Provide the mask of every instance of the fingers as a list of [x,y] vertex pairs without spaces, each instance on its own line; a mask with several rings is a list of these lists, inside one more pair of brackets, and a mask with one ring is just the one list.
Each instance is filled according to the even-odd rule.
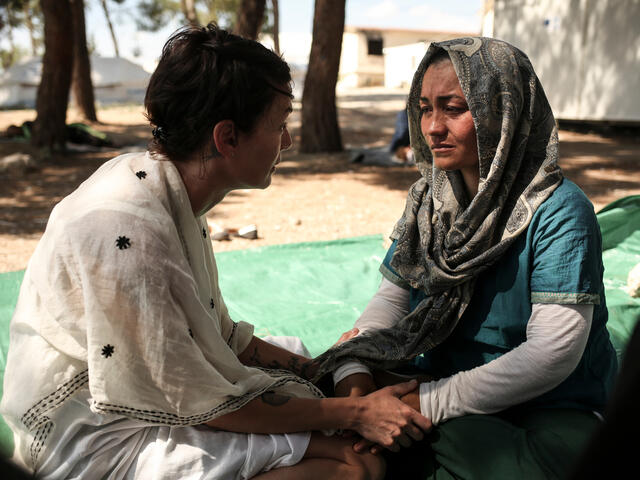
[[396,435],[390,436],[384,441],[384,445],[381,445],[363,438],[354,443],[353,448],[356,453],[362,453],[368,450],[372,453],[380,453],[385,448],[396,453],[402,448],[407,448],[411,446],[414,440],[420,440],[424,438],[424,436],[420,430],[415,427],[411,427],[412,429],[406,429]]
[[413,379],[407,382],[397,384],[389,387],[384,388],[389,389],[392,394],[397,397],[400,397],[414,390],[418,385],[417,380]]
[[338,341],[338,343],[342,343],[354,337],[359,333],[359,329],[355,327],[350,330],[342,334]]
[[376,455],[380,454],[384,450],[383,447],[377,444],[374,444],[370,449],[370,453]]
[[422,430],[414,425],[415,424],[408,424],[404,429],[407,436],[411,439],[415,441],[419,441],[424,439],[424,434]]
[[399,452],[400,450],[400,446],[395,442],[385,446],[386,449],[393,452]]
[[[424,435],[420,429],[412,425],[406,426],[403,432],[394,438],[390,444],[385,447],[391,451],[396,452],[400,450],[400,448],[408,448],[412,445],[414,441],[420,441],[424,439]],[[361,441],[354,445],[354,450],[359,453],[363,451],[367,448],[369,448],[371,453],[380,453],[383,449],[382,445],[375,444],[372,442]]]
[[362,439],[353,444],[353,448],[356,453],[362,453],[366,451],[368,449],[373,449],[376,445],[375,443],[365,439]]
[[431,421],[426,417],[422,415],[415,410],[414,413],[411,417],[411,421],[424,432],[429,432],[433,426]]
[[412,441],[409,436],[405,433],[403,433],[396,439],[396,443],[400,445],[401,447],[406,448],[410,447],[412,443]]
[[339,345],[353,338],[358,335],[359,331],[359,329],[355,327],[350,330],[346,332],[343,333],[338,340],[334,345],[335,346]]
[[[424,434],[416,427],[412,425],[408,425],[402,429],[402,432],[393,439],[393,446],[407,448],[411,446],[414,440],[417,441],[424,439]],[[387,447],[393,451],[398,451],[391,448],[391,447]]]

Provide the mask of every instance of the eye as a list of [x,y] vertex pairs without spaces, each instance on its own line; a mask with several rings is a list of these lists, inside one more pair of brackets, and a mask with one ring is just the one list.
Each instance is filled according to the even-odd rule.
[[465,106],[448,105],[445,107],[445,111],[455,114],[461,114],[467,111],[469,107]]
[[420,113],[423,114],[427,113],[432,111],[432,107],[429,105],[422,105],[420,108]]

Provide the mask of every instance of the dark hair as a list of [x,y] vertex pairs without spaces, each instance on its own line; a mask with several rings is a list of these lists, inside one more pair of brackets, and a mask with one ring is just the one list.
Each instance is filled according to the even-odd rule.
[[282,90],[282,86],[290,86],[291,76],[288,64],[276,54],[259,43],[229,33],[213,24],[203,27],[187,27],[174,32],[165,45],[157,67],[150,79],[144,103],[148,120],[154,125],[153,138],[149,145],[149,151],[165,154],[173,160],[179,161],[205,146],[210,140],[213,127],[221,120],[231,119],[240,131],[251,132],[278,92],[292,97],[290,92]]
[[445,62],[446,61],[451,61],[451,59],[447,51],[448,50],[442,49],[444,48],[439,48],[431,57],[429,61],[429,66],[434,65]]

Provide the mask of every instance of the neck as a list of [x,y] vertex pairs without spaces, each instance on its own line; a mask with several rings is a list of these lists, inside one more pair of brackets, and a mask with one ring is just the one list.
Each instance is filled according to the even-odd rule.
[[477,167],[470,169],[462,169],[460,170],[462,174],[466,189],[469,196],[469,200],[472,200],[478,192],[479,184],[479,171]]
[[193,213],[197,216],[201,216],[222,200],[233,189],[228,186],[224,180],[226,176],[219,174],[215,157],[211,157],[203,159],[201,154],[195,154],[184,161],[173,162],[179,172],[186,189]]

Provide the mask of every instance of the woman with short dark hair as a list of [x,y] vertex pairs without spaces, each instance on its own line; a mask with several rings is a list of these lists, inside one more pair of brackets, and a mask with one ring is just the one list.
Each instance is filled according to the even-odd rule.
[[150,151],[123,155],[106,163],[55,208],[27,269],[12,324],[1,412],[15,433],[15,458],[41,478],[179,479],[184,478],[382,478],[385,463],[378,455],[354,453],[350,439],[320,434],[347,428],[394,450],[421,437],[429,422],[398,399],[417,385],[406,383],[360,398],[327,398],[308,380],[314,369],[308,358],[256,338],[251,324],[232,322],[218,286],[218,276],[206,222],[201,216],[236,188],[267,188],[283,151],[292,145],[286,122],[292,110],[289,67],[277,55],[256,43],[211,26],[181,30],[169,39],[144,99],[148,118],[154,127]]

